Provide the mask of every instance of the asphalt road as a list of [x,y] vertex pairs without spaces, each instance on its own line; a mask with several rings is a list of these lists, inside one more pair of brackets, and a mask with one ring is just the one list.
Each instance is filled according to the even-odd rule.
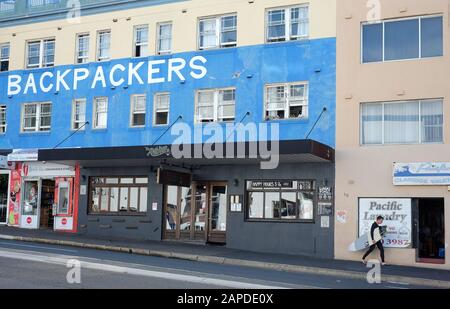
[[[309,274],[293,273],[260,269],[249,267],[242,267],[144,256],[113,252],[58,246],[9,241],[0,241],[0,289],[20,289],[24,288],[37,289],[59,288],[64,289],[98,288],[105,289],[248,289],[308,288],[359,289],[395,289],[424,288],[419,286],[413,286],[391,282],[384,282],[380,284],[369,284],[365,280],[361,280]],[[78,272],[76,266],[78,265],[82,266]]]

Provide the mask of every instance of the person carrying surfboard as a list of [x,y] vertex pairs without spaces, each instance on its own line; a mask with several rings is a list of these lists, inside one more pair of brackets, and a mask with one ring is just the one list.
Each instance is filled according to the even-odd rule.
[[381,235],[380,226],[383,222],[384,218],[382,216],[378,216],[375,222],[372,224],[371,229],[369,235],[369,242],[370,246],[368,250],[364,255],[362,258],[363,263],[366,264],[365,260],[367,256],[371,254],[375,248],[376,246],[380,252],[381,259],[382,263],[382,265],[386,265],[385,260],[383,242],[382,244],[382,239]]

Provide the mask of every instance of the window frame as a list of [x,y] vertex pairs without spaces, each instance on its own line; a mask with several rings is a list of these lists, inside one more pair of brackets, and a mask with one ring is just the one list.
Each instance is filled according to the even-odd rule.
[[[102,62],[111,60],[111,42],[112,36],[111,29],[103,29],[105,30],[101,30],[97,31],[97,40],[96,57],[96,61],[98,62]],[[101,39],[101,35],[108,33],[109,35],[109,43],[108,52],[109,56],[107,57],[102,57],[100,56],[101,52],[101,45],[100,43]]]
[[[428,59],[439,58],[445,56],[445,43],[444,14],[431,14],[429,15],[423,15],[407,17],[393,18],[385,19],[378,22],[370,22],[366,21],[361,23],[360,32],[360,64],[385,63],[403,61],[410,61]],[[408,20],[418,20],[419,28],[418,27],[419,45],[419,56],[416,58],[407,58],[401,59],[385,60],[385,27],[386,23],[393,22],[407,21]],[[443,35],[442,39],[443,45],[442,56],[422,57],[422,19],[436,18],[437,17],[442,17],[443,21]],[[378,24],[382,24],[382,60],[376,61],[364,62],[364,46],[363,42],[364,38],[364,26],[369,25],[375,25]]]
[[[108,127],[108,118],[109,112],[108,114],[109,108],[109,97],[105,96],[99,96],[93,98],[93,122],[92,129],[95,130],[106,130]],[[98,112],[97,103],[99,99],[106,99],[106,122],[105,126],[99,126],[97,122],[98,122],[97,115]]]
[[[220,49],[238,47],[238,16],[237,11],[233,13],[229,13],[217,15],[200,17],[197,22],[197,50],[202,51],[200,50],[205,50]],[[202,34],[200,30],[200,25],[202,21],[206,21],[208,20],[215,20],[216,27],[215,40],[215,45],[210,47],[201,47],[201,40]],[[222,19],[226,17],[236,17],[236,42],[233,42],[225,44],[222,43],[222,32],[223,34]]]
[[[169,92],[160,92],[154,94],[153,105],[153,126],[156,127],[161,127],[168,126],[170,122],[170,115],[171,97],[171,93]],[[169,105],[167,111],[167,123],[165,124],[156,124],[157,114],[158,112],[161,113],[165,112],[166,111],[157,111],[157,106],[156,101],[157,103],[157,97],[161,96],[165,96],[166,94],[169,98]]]
[[[28,40],[25,42],[26,46],[25,51],[25,65],[26,69],[30,69],[47,68],[54,67],[56,64],[56,41],[55,37],[47,37],[49,38],[36,39]],[[36,44],[38,43],[39,45],[39,63],[36,65],[30,66],[29,59],[30,59],[29,50],[29,45],[32,44]],[[52,41],[53,41],[54,46],[53,61],[54,62],[44,63],[45,54],[44,56],[45,47],[45,43]]]
[[[169,21],[165,22],[161,22],[157,23],[156,28],[156,54],[161,55],[171,54],[173,49],[173,23],[172,21]],[[161,34],[161,27],[164,26],[168,26],[170,25],[171,26],[170,37],[168,37],[170,40],[170,49],[168,50],[161,50],[161,39],[162,41]]]
[[[90,50],[90,41],[91,37],[89,32],[86,32],[82,33],[77,33],[76,36],[76,45],[75,60],[75,64],[85,64],[90,62],[90,54],[89,56]],[[87,49],[85,52],[88,54],[85,56],[81,57],[79,56],[80,52],[80,38],[82,37],[87,37]],[[82,62],[78,62],[81,58]]]
[[[86,127],[86,126],[81,127],[81,126],[86,124],[87,120],[87,99],[85,98],[77,98],[72,101],[72,105],[71,130],[74,131],[85,131]],[[81,122],[76,120],[75,116],[77,115],[76,112],[76,104],[80,102],[83,102],[84,104],[84,114],[85,120],[82,124]],[[78,128],[75,128],[75,124],[78,123],[82,125]]]
[[[21,109],[21,118],[20,133],[22,134],[45,133],[49,133],[51,130],[52,115],[53,109],[53,105],[51,101],[47,101],[43,102],[27,102],[22,104]],[[34,130],[28,130],[32,128],[30,127],[25,128],[25,110],[26,106],[34,106],[32,105],[36,106],[36,111],[34,115],[35,121],[36,119],[36,124],[34,128]],[[42,115],[42,106],[45,105],[50,105],[50,126],[43,126],[41,125]],[[41,129],[44,128],[44,130]]]
[[[4,42],[6,43],[0,43],[0,72],[5,72],[9,71],[11,54],[11,44],[8,42]],[[8,49],[8,57],[6,58],[3,57],[2,50],[5,47],[9,48]],[[7,69],[2,71],[1,69],[2,65],[5,62],[7,62]]]
[[[129,121],[130,128],[142,128],[146,127],[147,123],[147,109],[148,111],[147,104],[147,95],[145,94],[132,94],[130,97],[130,123]],[[136,104],[135,98],[139,98],[137,97],[141,97],[145,98],[145,108],[144,112],[140,111],[141,112],[136,112],[135,107],[135,102]],[[142,125],[136,125],[133,123],[134,117],[132,117],[136,114],[143,114],[144,116],[144,124]]]
[[[278,83],[268,84],[264,84],[263,119],[265,121],[286,121],[305,120],[309,119],[309,93],[310,95],[309,82],[307,81],[301,81],[297,82]],[[291,106],[290,103],[291,102],[290,97],[291,99],[290,91],[292,86],[305,86],[305,98],[306,104],[297,106],[306,106],[306,111],[302,117],[292,118],[291,117],[276,119],[269,118],[267,115],[268,109],[267,110],[268,89],[274,87],[281,87],[282,85],[285,89],[285,106],[284,111],[286,116],[286,111],[289,111]]]
[[[310,39],[311,32],[310,29],[310,20],[311,22],[310,13],[310,3],[302,3],[300,4],[292,5],[276,7],[266,8],[265,13],[265,44],[281,43],[285,42],[298,41],[302,41]],[[291,17],[292,12],[291,10],[297,8],[308,8],[308,32],[306,36],[301,36],[297,35],[295,40],[293,39],[292,32],[292,15]],[[278,40],[270,40],[269,35],[269,13],[272,11],[276,11],[279,10],[284,10],[285,18],[284,22],[285,30],[284,40],[276,39]]]
[[[317,190],[318,184],[317,180],[313,179],[245,179],[245,190],[244,199],[245,213],[244,217],[245,222],[259,222],[282,223],[304,223],[315,224],[316,222],[318,200],[318,194]],[[296,219],[278,218],[265,218],[266,206],[266,193],[278,193],[281,201],[282,193],[296,193]],[[312,219],[300,219],[300,208],[298,204],[298,198],[300,193],[312,193],[313,195]],[[262,218],[251,218],[250,215],[249,194],[252,192],[263,193],[263,200],[262,207],[263,211]],[[297,182],[297,188],[284,189],[280,187],[275,189],[264,188],[252,189],[248,189],[248,183],[257,181],[266,182],[280,181],[278,182]],[[298,182],[310,182],[312,185],[312,189],[308,190],[298,188]]]
[[[194,124],[220,123],[234,123],[236,120],[236,101],[237,87],[226,87],[224,88],[217,88],[199,89],[195,91],[195,95],[194,118]],[[235,100],[234,101],[234,111],[235,111],[233,120],[220,120],[219,114],[220,100],[220,92],[230,90],[234,91]],[[204,92],[213,92],[213,120],[204,122],[199,120],[198,110],[199,106],[199,94]]]
[[[89,194],[89,200],[87,210],[87,215],[102,216],[146,216],[149,211],[149,200],[148,195],[150,191],[149,187],[150,179],[148,175],[136,176],[137,175],[126,176],[120,175],[122,176],[113,175],[115,176],[90,176],[88,180]],[[107,211],[102,211],[101,198],[99,200],[99,212],[92,212],[93,202],[93,192],[95,188],[108,189],[108,204]],[[120,199],[122,188],[128,188],[128,192],[127,211],[120,211]],[[138,204],[138,211],[130,211],[131,195],[131,188],[137,188],[138,194],[137,198]],[[111,211],[111,188],[118,188],[118,192],[119,194],[117,198],[118,204],[118,211]],[[141,190],[145,188],[147,192],[147,203],[145,212],[140,210],[142,209],[141,202]],[[93,184],[93,179],[103,179],[104,182],[99,184]],[[106,183],[106,179],[118,179],[118,183]],[[122,183],[121,179],[133,179],[133,183]],[[138,183],[137,180],[143,178],[147,179],[147,183]]]
[[[140,25],[135,25],[133,28],[133,49],[132,54],[134,58],[138,58],[151,56],[150,55],[150,29],[148,24],[142,24]],[[144,29],[146,29],[147,33],[147,39],[146,43],[138,43],[137,40],[137,35],[138,31]],[[142,46],[147,46],[147,53],[148,54],[144,55],[137,56],[136,51],[136,49],[138,46],[142,48]],[[141,52],[142,54],[142,49]]]
[[5,104],[0,104],[0,135],[3,135],[7,133],[7,105]]
[[[444,98],[436,98],[432,99],[407,100],[395,101],[390,101],[368,102],[364,102],[360,103],[359,120],[359,134],[360,136],[359,141],[360,147],[382,146],[386,146],[417,145],[437,145],[444,144],[445,140],[445,119],[444,115],[445,111]],[[418,111],[419,109],[418,118],[418,138],[419,142],[415,143],[411,143],[407,142],[403,143],[385,143],[385,105],[390,104],[395,104],[412,103],[414,102],[418,103]],[[432,101],[437,101],[440,100],[442,104],[443,111],[442,116],[443,116],[442,127],[442,141],[438,142],[423,142],[422,129],[422,108],[421,106],[423,102]],[[382,107],[381,124],[381,143],[367,144],[363,143],[363,123],[362,114],[364,105],[380,105],[380,103]]]

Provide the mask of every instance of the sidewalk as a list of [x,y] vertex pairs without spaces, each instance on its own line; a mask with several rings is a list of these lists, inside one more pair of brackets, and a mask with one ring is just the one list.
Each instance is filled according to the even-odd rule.
[[[26,230],[3,226],[0,226],[0,239],[42,243],[105,250],[188,260],[240,266],[244,266],[301,273],[311,273],[323,275],[365,280],[368,269],[361,262],[321,259],[307,257],[277,254],[258,253],[231,249],[220,246],[190,244],[164,241],[160,242],[154,241],[135,241],[116,239],[112,240],[85,236],[54,232],[49,230]],[[450,271],[391,265],[382,269],[382,280],[424,286],[443,288],[450,288]]]

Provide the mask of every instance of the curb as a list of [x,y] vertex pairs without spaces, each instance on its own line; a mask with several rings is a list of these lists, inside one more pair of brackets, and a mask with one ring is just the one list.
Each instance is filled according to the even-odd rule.
[[[36,243],[57,245],[99,250],[141,255],[176,259],[219,264],[237,266],[251,267],[263,269],[320,275],[341,277],[351,279],[359,279],[366,280],[366,273],[356,272],[357,271],[338,270],[326,268],[304,266],[284,264],[246,260],[212,256],[199,255],[182,253],[167,251],[156,251],[147,249],[115,246],[88,243],[84,243],[72,241],[49,239],[6,235],[0,235],[0,239]],[[387,281],[413,285],[415,285],[438,288],[450,289],[450,281],[436,280],[394,275],[383,275],[383,281]]]

